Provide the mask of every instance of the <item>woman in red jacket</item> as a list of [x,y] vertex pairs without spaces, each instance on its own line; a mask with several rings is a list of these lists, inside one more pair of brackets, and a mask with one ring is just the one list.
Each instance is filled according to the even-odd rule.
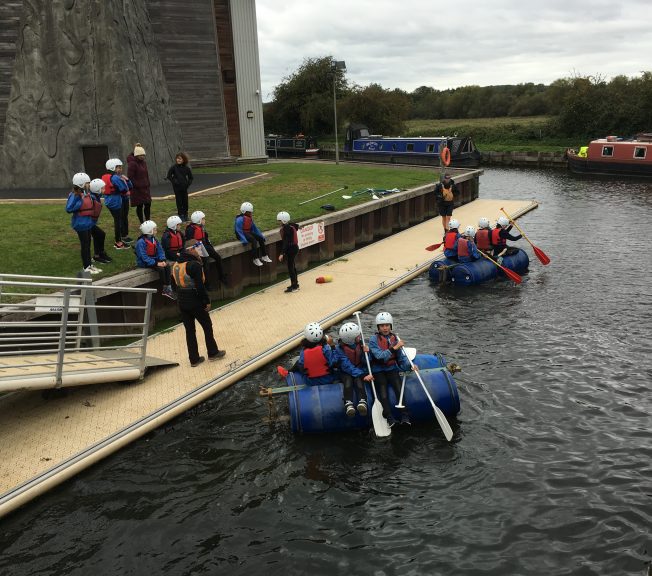
[[150,220],[151,206],[151,202],[150,183],[144,149],[140,143],[136,143],[134,147],[134,152],[128,156],[127,160],[128,168],[128,176],[134,186],[131,192],[131,206],[136,208],[138,217],[141,224],[145,221]]

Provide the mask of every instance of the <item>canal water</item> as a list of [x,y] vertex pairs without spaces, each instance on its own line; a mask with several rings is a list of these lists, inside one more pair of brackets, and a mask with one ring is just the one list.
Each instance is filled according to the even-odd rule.
[[392,311],[397,333],[422,352],[438,351],[464,367],[457,379],[462,406],[452,444],[445,441],[433,417],[432,425],[395,429],[389,440],[378,440],[367,432],[313,437],[293,436],[286,421],[266,422],[267,405],[257,397],[258,386],[277,384],[274,367],[268,366],[207,403],[96,466],[0,522],[0,575],[166,574],[293,575],[648,575],[652,550],[652,423],[650,398],[652,309],[651,184],[602,180],[578,180],[561,171],[488,169],[481,179],[481,197],[536,198],[541,206],[518,221],[531,238],[553,261],[544,268],[531,253],[531,271],[520,287],[504,281],[463,289],[433,287],[425,274],[363,311],[367,326],[379,310]]

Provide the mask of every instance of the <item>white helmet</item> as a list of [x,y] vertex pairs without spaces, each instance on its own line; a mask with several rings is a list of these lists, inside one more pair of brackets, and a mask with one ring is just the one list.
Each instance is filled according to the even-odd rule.
[[167,219],[167,227],[172,230],[176,230],[177,226],[182,223],[182,222],[181,218],[177,215],[173,215]]
[[323,331],[319,323],[315,322],[311,322],[305,326],[304,331],[304,336],[307,341],[312,343],[316,343],[321,341],[323,337]]
[[115,161],[116,159],[111,158],[106,161],[105,166],[108,171],[114,171],[115,169]]
[[481,219],[480,217],[478,224],[480,229],[485,229],[490,227],[490,221],[486,217],[482,217]]
[[191,214],[191,222],[195,224],[200,224],[202,219],[205,218],[205,214],[201,211],[196,211]]
[[84,188],[87,183],[90,183],[91,179],[86,173],[81,172],[75,174],[72,179],[73,185],[79,188]]
[[497,225],[498,224],[502,227],[504,227],[508,225],[509,224],[509,220],[508,218],[504,216],[500,216],[497,221]]
[[448,226],[449,230],[455,229],[459,228],[460,225],[458,220],[456,219],[451,219]]
[[340,327],[339,332],[339,336],[342,341],[346,344],[351,345],[355,344],[356,339],[361,333],[359,326],[353,322],[348,322]]
[[283,224],[287,224],[290,220],[291,219],[289,213],[285,211],[282,211],[277,214],[277,220],[283,223]]
[[393,325],[393,319],[390,313],[386,312],[379,312],[376,317],[375,322],[377,326],[381,324],[388,324]]
[[148,220],[146,221],[145,221],[140,225],[140,229],[143,234],[148,235],[152,235],[157,227],[156,223],[154,221]]
[[242,214],[249,212],[253,213],[253,207],[252,203],[248,202],[243,202],[240,207],[240,210]]
[[474,226],[470,225],[468,225],[465,229],[465,236],[472,237],[474,237],[476,233],[476,230]]
[[100,178],[96,178],[90,181],[90,191],[96,194],[99,194],[105,186],[105,182]]

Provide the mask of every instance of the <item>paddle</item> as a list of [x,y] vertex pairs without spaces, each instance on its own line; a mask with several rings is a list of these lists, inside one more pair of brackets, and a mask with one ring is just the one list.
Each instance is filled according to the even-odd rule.
[[395,405],[396,408],[401,409],[405,408],[405,405],[403,405],[403,401],[405,385],[406,381],[406,376],[407,375],[403,374],[400,395],[399,399],[398,404]]
[[516,283],[519,284],[522,282],[521,276],[515,272],[506,268],[480,250],[478,251],[481,255],[486,258],[492,262],[501,269],[502,269],[506,276],[507,276]]
[[[405,351],[401,348],[405,357],[409,362],[412,369],[420,383],[433,409],[436,418],[447,440],[450,441],[453,436],[453,432],[444,414],[435,404],[418,370],[415,370],[414,364]],[[397,338],[401,339],[397,335]]]
[[434,251],[440,247],[443,243],[444,242],[439,242],[441,243],[431,245],[426,247],[425,250],[430,251]]
[[550,262],[550,258],[539,248],[533,244],[516,223],[503,208],[499,208],[507,217],[510,221],[517,229],[520,233],[532,247],[535,254],[539,260],[543,265],[548,265]]
[[[376,436],[381,437],[386,437],[391,435],[391,429],[383,415],[383,408],[378,398],[376,390],[368,354],[366,351],[365,356],[369,375],[372,375],[371,385],[374,397],[374,401],[372,409],[372,422]],[[357,311],[353,313],[356,317],[361,336],[363,347],[366,347],[360,317],[360,312]]]
[[342,198],[348,200],[354,197],[366,194],[372,191],[372,189],[368,188],[363,190],[358,191],[354,191],[352,194],[348,195],[342,195]]
[[298,204],[299,206],[307,203],[330,195],[336,193],[340,191],[349,188],[346,185],[342,187],[335,190],[318,196],[301,202]]

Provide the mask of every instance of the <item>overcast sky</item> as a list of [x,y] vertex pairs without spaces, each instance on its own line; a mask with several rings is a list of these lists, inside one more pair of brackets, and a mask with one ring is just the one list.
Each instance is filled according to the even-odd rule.
[[652,0],[479,0],[450,1],[424,0],[256,0],[263,99],[270,102],[275,86],[296,70],[305,58],[331,56],[346,61],[348,82],[364,86],[375,82],[387,89],[400,88],[410,92],[422,85],[443,89],[469,85],[519,84],[528,82],[548,84],[556,79],[576,75],[599,75],[608,80],[616,75],[638,76],[642,70],[652,70]]

